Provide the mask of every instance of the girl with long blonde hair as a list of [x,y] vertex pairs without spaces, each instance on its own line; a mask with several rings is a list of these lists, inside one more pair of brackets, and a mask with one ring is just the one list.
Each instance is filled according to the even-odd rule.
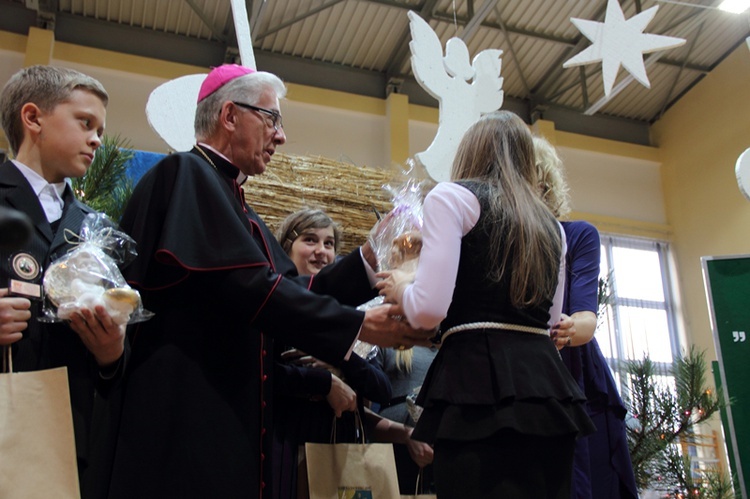
[[525,123],[512,112],[498,111],[484,116],[468,130],[457,150],[450,181],[438,184],[425,198],[422,253],[413,283],[399,272],[383,272],[378,287],[388,302],[401,304],[411,326],[422,328],[440,327],[442,346],[429,371],[417,401],[424,409],[411,437],[434,444],[434,472],[437,495],[442,499],[473,497],[494,498],[569,498],[574,443],[577,436],[593,429],[583,405],[585,399],[562,362],[550,337],[548,323],[556,323],[562,304],[553,301],[557,293],[563,242],[560,225],[540,198],[532,136]]

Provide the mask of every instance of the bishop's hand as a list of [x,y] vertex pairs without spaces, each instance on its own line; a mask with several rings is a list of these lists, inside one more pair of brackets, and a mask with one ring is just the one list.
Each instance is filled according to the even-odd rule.
[[403,318],[403,310],[400,305],[386,304],[365,310],[365,318],[360,332],[359,339],[365,342],[387,348],[406,348],[416,346],[431,346],[433,342],[429,341],[435,334],[435,330],[420,330],[412,328]]

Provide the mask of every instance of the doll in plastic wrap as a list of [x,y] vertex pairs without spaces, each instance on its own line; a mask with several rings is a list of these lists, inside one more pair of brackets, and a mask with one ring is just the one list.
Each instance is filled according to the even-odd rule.
[[80,236],[81,242],[62,257],[52,262],[44,274],[43,285],[46,300],[44,314],[39,320],[50,322],[69,320],[83,309],[93,309],[97,306],[103,306],[116,324],[121,325],[143,321],[151,317],[151,313],[143,309],[139,293],[128,286],[118,267],[118,263],[127,264],[135,255],[135,243],[129,236],[115,229],[114,224],[102,213],[92,213],[84,219]]
[[[369,235],[368,240],[376,255],[379,263],[378,271],[389,270],[414,275],[422,245],[421,233],[423,192],[425,188],[424,182],[413,179],[409,179],[402,183],[384,186],[391,194],[394,208],[378,222]],[[365,342],[357,341],[353,350],[363,358],[370,359],[376,354],[376,347]],[[366,310],[383,303],[383,296],[378,296],[356,308],[359,310]]]
[[422,246],[422,240],[421,233],[415,230],[404,233],[394,239],[391,251],[390,264],[392,269],[396,269],[413,274],[416,270],[419,256]]

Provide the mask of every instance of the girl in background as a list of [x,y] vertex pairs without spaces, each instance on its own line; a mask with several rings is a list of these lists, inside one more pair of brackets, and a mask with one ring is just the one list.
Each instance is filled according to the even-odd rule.
[[[354,411],[359,410],[359,414],[364,418],[364,399],[386,404],[391,398],[391,387],[387,376],[376,364],[367,362],[353,352],[349,360],[335,367],[288,346],[276,345],[273,396],[273,478],[272,487],[274,499],[293,499],[297,498],[299,446],[307,442],[330,443],[333,425],[336,425],[336,442],[360,442],[368,437],[360,432],[362,427],[355,420]],[[277,232],[277,238],[297,268],[300,275],[314,276],[324,267],[334,262],[341,243],[341,230],[324,211],[306,208],[287,216]]]

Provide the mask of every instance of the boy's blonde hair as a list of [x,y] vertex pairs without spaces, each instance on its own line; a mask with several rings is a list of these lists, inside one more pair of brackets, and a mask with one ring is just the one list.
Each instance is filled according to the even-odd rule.
[[58,105],[68,100],[72,92],[77,89],[89,91],[101,99],[104,105],[108,105],[109,95],[99,81],[87,75],[71,69],[44,65],[36,65],[22,69],[12,76],[4,87],[0,96],[0,121],[14,156],[18,152],[24,137],[24,131],[21,119],[21,108],[28,103],[32,103],[38,106],[43,112],[50,112]]

